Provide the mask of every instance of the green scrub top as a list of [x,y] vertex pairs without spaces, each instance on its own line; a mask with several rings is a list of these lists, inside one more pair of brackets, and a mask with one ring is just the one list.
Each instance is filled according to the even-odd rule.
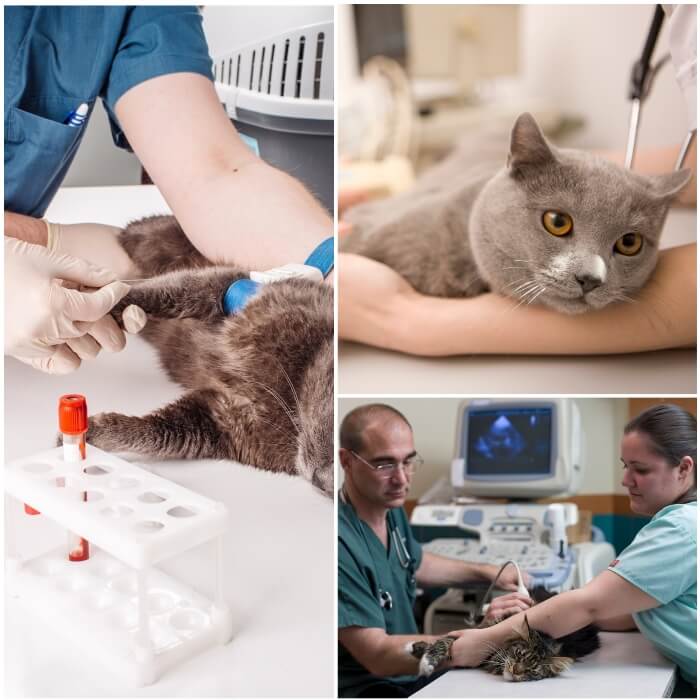
[[646,526],[641,529],[633,541],[619,556],[609,569],[661,603],[658,607],[637,613],[633,617],[639,629],[662,654],[677,664],[684,679],[696,685],[697,674],[697,501],[686,504],[672,504],[659,511]]
[[[370,527],[358,517],[351,504],[340,502],[338,517],[338,629],[354,626],[383,629],[389,634],[418,634],[412,610],[416,592],[416,573],[422,558],[422,548],[413,536],[405,513],[402,508],[392,509],[387,514],[388,548],[384,546]],[[339,642],[338,656],[339,695],[345,697],[355,697],[367,686],[381,679],[373,675],[356,661]],[[392,681],[405,682],[417,680],[415,676],[396,676]],[[391,607],[380,604],[380,597],[387,601],[387,593],[391,600]],[[394,542],[394,531],[404,546]]]

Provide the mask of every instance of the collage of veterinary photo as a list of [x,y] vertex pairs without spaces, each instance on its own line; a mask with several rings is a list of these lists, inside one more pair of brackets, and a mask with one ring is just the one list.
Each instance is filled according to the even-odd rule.
[[697,4],[355,4],[282,0],[272,5],[213,0],[207,5],[4,4],[4,234],[3,697],[15,698],[697,698]]

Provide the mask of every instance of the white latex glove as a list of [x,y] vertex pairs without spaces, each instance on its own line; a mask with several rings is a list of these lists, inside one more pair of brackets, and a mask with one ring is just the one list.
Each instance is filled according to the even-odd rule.
[[136,270],[131,260],[119,243],[118,239],[121,229],[117,227],[94,223],[58,224],[44,220],[47,226],[47,249],[53,253],[60,253],[83,259],[101,267],[114,271],[117,279],[133,279],[136,275]]
[[[64,373],[77,369],[82,358],[96,355],[95,339],[83,339],[87,332],[94,332],[93,325],[107,315],[110,310],[129,290],[128,285],[115,281],[114,272],[93,265],[84,260],[67,255],[52,253],[45,248],[5,236],[5,352],[34,367],[50,373]],[[124,343],[123,333],[110,318],[121,337],[104,337],[102,346],[121,349]],[[96,291],[86,292],[64,287],[59,280],[65,280],[79,285],[97,288]]]

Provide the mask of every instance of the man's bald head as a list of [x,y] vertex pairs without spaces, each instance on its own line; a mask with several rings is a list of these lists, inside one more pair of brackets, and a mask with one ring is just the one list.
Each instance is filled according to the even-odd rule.
[[412,430],[410,423],[402,413],[390,405],[378,403],[361,405],[354,409],[344,417],[340,427],[340,447],[359,454],[364,446],[363,435],[371,425],[388,421],[399,420]]

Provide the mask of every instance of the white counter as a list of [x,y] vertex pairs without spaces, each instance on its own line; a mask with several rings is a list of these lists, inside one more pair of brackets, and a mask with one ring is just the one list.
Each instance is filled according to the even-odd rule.
[[[77,656],[71,645],[30,615],[23,615],[13,599],[6,597],[5,638],[5,694],[14,696],[89,697],[136,695],[140,697],[333,696],[335,677],[333,504],[301,479],[264,472],[232,462],[167,460],[150,465],[157,474],[226,504],[232,525],[225,544],[226,597],[234,615],[234,640],[228,645],[205,652],[190,662],[165,674],[155,685],[134,691]],[[138,337],[130,337],[126,350],[113,356],[102,352],[96,361],[85,362],[76,373],[61,377],[45,375],[9,358],[5,364],[5,460],[53,446],[56,433],[58,396],[72,391],[86,394],[90,413],[111,410],[140,416],[171,401],[183,393],[159,368],[155,351]],[[168,212],[154,186],[62,189],[48,211],[48,217],[61,222],[95,221],[119,226],[143,215]],[[23,515],[16,502],[6,509],[6,541],[18,536],[30,547],[58,535],[45,519]],[[174,560],[171,567],[187,584],[207,588],[211,562],[196,549]]]
[[669,696],[675,666],[658,653],[651,644],[639,633],[607,633],[601,633],[601,648],[580,660],[561,676],[536,682],[508,683],[499,676],[495,676],[478,669],[449,671],[416,693],[411,697],[440,698],[456,697],[497,698],[542,698],[546,697],[567,698],[611,698],[634,697],[657,698]]

